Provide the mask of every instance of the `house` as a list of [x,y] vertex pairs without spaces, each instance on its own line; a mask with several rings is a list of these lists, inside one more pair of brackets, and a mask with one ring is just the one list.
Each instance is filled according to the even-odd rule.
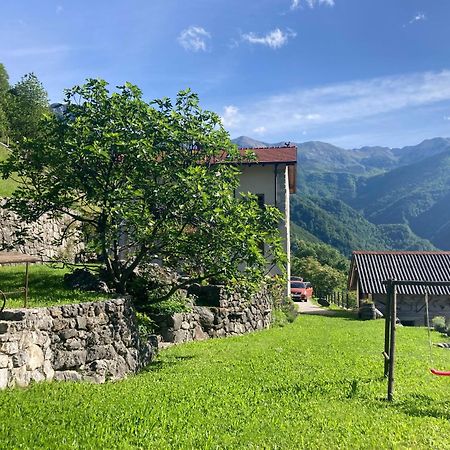
[[[255,153],[255,159],[241,164],[241,170],[240,185],[237,194],[240,192],[249,192],[256,195],[261,205],[265,204],[277,207],[283,213],[284,218],[280,224],[279,228],[285,251],[288,257],[287,267],[288,281],[290,277],[290,218],[289,201],[290,193],[294,193],[296,189],[296,179],[297,147],[289,145],[282,147],[277,147],[242,149],[239,150],[243,154],[248,151]],[[278,267],[272,267],[270,272],[273,275],[281,273]]]
[[[352,257],[348,280],[348,289],[356,291],[358,306],[367,299],[374,302],[376,307],[384,314],[386,302],[386,287],[382,282],[389,279],[415,281],[450,281],[450,252],[442,251],[354,251]],[[426,326],[425,287],[421,286],[397,286],[397,315],[403,325]],[[436,316],[443,316],[450,317],[450,287],[428,287],[429,299],[429,310],[430,320]]]

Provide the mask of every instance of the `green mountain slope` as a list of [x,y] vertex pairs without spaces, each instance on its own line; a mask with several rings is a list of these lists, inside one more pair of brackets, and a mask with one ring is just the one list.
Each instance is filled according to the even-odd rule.
[[393,249],[402,250],[430,250],[435,248],[430,242],[415,235],[406,224],[383,226],[378,226],[368,221],[359,213],[340,200],[326,198],[310,197],[304,195],[294,194],[291,200],[291,220],[298,226],[306,230],[323,242],[333,246],[346,255],[350,255],[352,250],[362,249],[371,250],[389,250]]

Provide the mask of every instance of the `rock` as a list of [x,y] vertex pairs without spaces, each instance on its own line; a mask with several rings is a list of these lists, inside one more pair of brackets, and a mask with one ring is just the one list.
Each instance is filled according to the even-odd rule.
[[4,342],[0,347],[0,351],[9,355],[12,355],[18,352],[19,350],[18,342]]
[[199,317],[199,321],[202,327],[202,328],[207,329],[211,328],[214,324],[215,320],[215,317],[213,313],[210,308],[206,307],[200,307],[202,306],[194,308],[196,313],[197,313]]
[[183,330],[188,330],[190,329],[190,325],[189,322],[184,321],[183,323],[182,321],[181,328]]
[[105,346],[96,346],[89,348],[88,347],[86,361],[89,362],[96,360],[113,360],[118,356],[114,349],[113,345],[107,345]]
[[77,368],[84,365],[86,361],[87,351],[85,350],[63,351],[59,350],[54,353],[54,357],[53,366],[54,370],[60,370]]
[[0,390],[5,389],[8,385],[8,369],[4,368],[3,368],[1,369],[0,370]]
[[81,381],[82,377],[79,373],[75,371],[68,370],[66,371],[55,371],[53,379],[57,381]]
[[197,324],[195,327],[193,334],[193,339],[196,340],[204,340],[209,338],[209,335],[203,331],[203,330],[200,325]]
[[0,354],[0,369],[8,367],[9,358],[8,355],[4,354]]
[[27,353],[23,351],[20,351],[18,352],[12,356],[12,363],[14,368],[20,367],[24,365],[28,362],[29,358]]

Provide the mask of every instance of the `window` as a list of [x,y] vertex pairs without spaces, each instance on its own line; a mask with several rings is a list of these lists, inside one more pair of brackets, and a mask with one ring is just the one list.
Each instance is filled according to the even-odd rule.
[[265,205],[265,195],[263,194],[256,194],[257,198],[257,201],[260,208],[263,209]]

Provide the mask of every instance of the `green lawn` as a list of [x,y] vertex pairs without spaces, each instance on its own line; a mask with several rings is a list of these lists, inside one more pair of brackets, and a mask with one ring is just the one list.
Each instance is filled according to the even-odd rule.
[[[17,186],[17,182],[15,181],[11,178],[9,178],[5,180],[0,177],[0,197],[6,197],[10,196]],[[5,147],[0,143],[0,162],[3,161],[7,158],[8,154],[8,149]]]
[[[108,296],[102,293],[90,292],[68,289],[64,287],[63,280],[64,274],[69,271],[66,269],[59,269],[43,265],[37,265],[30,264],[29,269],[29,298],[28,307],[51,306],[61,304],[85,302],[103,299]],[[0,266],[0,290],[6,292],[15,291],[24,287],[25,266]],[[6,308],[14,308],[23,307],[23,294],[19,294],[7,299]]]
[[[11,390],[0,393],[0,447],[5,448],[209,448],[278,448],[341,448],[345,449],[364,448],[425,448],[450,449],[450,379],[432,377],[428,372],[426,330],[401,327],[398,332],[398,360],[395,403],[390,404],[383,400],[386,394],[386,383],[382,376],[383,321],[361,322],[343,317],[323,317],[301,316],[292,325],[239,337],[186,344],[165,350],[147,371],[125,381],[100,385],[55,383],[36,385],[26,390]],[[450,350],[435,349],[436,366],[450,368]]]

